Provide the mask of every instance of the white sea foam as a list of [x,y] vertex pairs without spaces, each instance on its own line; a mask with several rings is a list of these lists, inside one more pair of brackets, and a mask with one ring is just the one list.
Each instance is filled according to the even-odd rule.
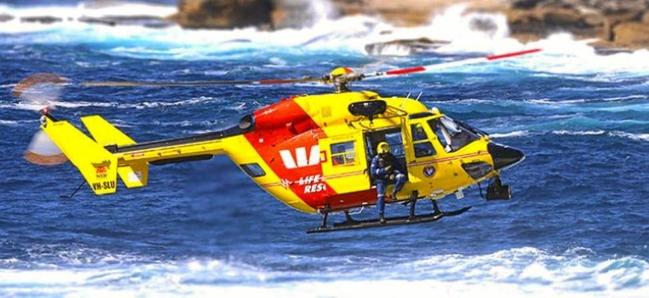
[[511,138],[527,136],[531,133],[530,132],[526,130],[522,131],[523,130],[517,130],[519,131],[515,131],[503,133],[491,133],[489,136],[492,138]]
[[[0,262],[0,293],[6,295],[64,294],[76,296],[167,296],[172,295],[209,296],[320,297],[324,296],[341,297],[369,296],[374,297],[391,297],[398,296],[429,297],[433,292],[435,296],[454,297],[643,297],[649,289],[649,265],[646,260],[634,257],[620,257],[598,260],[594,253],[584,248],[573,249],[561,254],[553,254],[531,247],[514,248],[483,255],[467,255],[453,254],[426,256],[404,263],[367,266],[366,260],[340,262],[343,264],[320,271],[308,271],[274,270],[244,263],[214,259],[190,259],[173,261],[149,260],[144,257],[112,254],[98,250],[77,248],[68,253],[45,247],[31,252],[32,258],[43,257],[58,264],[30,264],[29,268],[21,269],[21,261],[13,259]],[[282,263],[301,262],[312,264],[319,259],[301,256],[288,257]]]
[[[139,3],[124,3],[126,2],[113,5],[99,6],[88,5],[81,3],[75,6],[55,6],[51,5],[43,6],[26,6],[16,7],[3,4],[0,4],[0,14],[7,14],[13,16],[13,20],[3,23],[0,27],[0,32],[7,33],[23,33],[67,29],[81,25],[78,19],[82,17],[126,16],[139,16],[144,15],[148,16],[167,17],[175,13],[176,9],[174,6]],[[20,19],[26,17],[42,17],[49,16],[62,20],[54,24],[28,23],[21,22]]]
[[[524,44],[510,37],[506,19],[502,14],[467,13],[462,5],[454,6],[439,14],[433,16],[429,24],[407,28],[395,26],[377,18],[365,16],[350,16],[331,20],[325,4],[316,3],[313,8],[316,16],[315,22],[300,29],[283,29],[275,31],[261,31],[251,28],[227,30],[186,30],[176,26],[160,29],[132,26],[126,30],[119,26],[113,27],[80,23],[74,20],[83,14],[88,16],[148,14],[161,16],[173,13],[176,7],[169,6],[134,4],[96,9],[81,5],[76,7],[21,8],[4,5],[0,5],[0,12],[16,16],[52,15],[65,18],[64,22],[49,25],[21,23],[18,18],[0,26],[0,33],[9,33],[0,42],[12,44],[31,43],[76,43],[80,42],[119,43],[123,45],[105,50],[108,54],[147,58],[170,59],[235,59],[251,55],[245,50],[272,51],[286,54],[324,51],[346,52],[360,55],[365,54],[365,44],[397,40],[425,38],[433,40],[444,40],[450,42],[435,51],[443,53],[497,53],[536,47],[544,48],[542,53],[498,63],[493,66],[459,66],[453,71],[490,71],[490,67],[499,67],[530,70],[546,74],[578,75],[595,74],[580,79],[606,82],[620,80],[620,73],[636,76],[649,74],[649,51],[644,50],[600,56],[588,42],[576,40],[571,35],[563,33],[553,35],[539,41]],[[410,54],[407,47],[394,45],[385,49],[391,55]],[[475,27],[476,22],[490,25],[481,28]],[[138,45],[125,47],[125,43]],[[29,32],[36,34],[23,34]]]
[[10,120],[0,119],[0,125],[3,126],[18,126],[22,124],[29,123],[37,123],[37,120]]
[[620,131],[612,131],[614,132],[609,132],[609,135],[615,137],[620,137],[629,139],[637,141],[645,141],[649,142],[649,133],[632,133]]
[[[94,101],[65,101],[61,100],[45,105],[37,104],[26,102],[21,102],[10,104],[0,104],[0,108],[37,111],[47,106],[55,108],[67,108],[71,109],[91,107],[130,109],[139,109],[156,108],[182,106],[187,106],[211,103],[219,102],[223,99],[205,96],[200,96],[200,97],[171,101],[145,101],[134,103],[123,103],[115,101],[96,102]],[[246,105],[245,103],[236,103],[236,104],[224,106],[223,108],[238,111],[244,109]]]
[[604,135],[606,132],[602,130],[592,130],[580,131],[560,130],[555,130],[557,131],[552,131],[553,134],[557,135],[561,135],[582,136],[587,136]]

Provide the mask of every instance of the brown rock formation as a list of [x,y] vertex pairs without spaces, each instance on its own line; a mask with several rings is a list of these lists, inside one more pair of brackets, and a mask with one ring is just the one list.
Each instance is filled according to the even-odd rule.
[[511,32],[514,37],[524,40],[543,38],[549,34],[557,32],[569,32],[580,38],[598,38],[602,41],[598,45],[613,46],[620,46],[632,48],[649,47],[649,17],[646,12],[649,11],[649,1],[642,0],[513,0],[510,9],[506,11]]
[[62,22],[63,20],[62,18],[49,16],[31,16],[29,17],[21,17],[20,20],[21,22],[30,23],[53,24],[52,23]]
[[615,45],[630,48],[649,47],[649,24],[645,23],[635,22],[630,22],[626,23],[622,23],[614,27],[613,32]]
[[415,26],[428,23],[433,15],[442,11],[450,6],[460,3],[466,5],[469,10],[490,11],[502,11],[508,7],[509,0],[466,0],[462,1],[454,0],[400,0],[396,1],[374,0],[330,0],[342,15],[363,14],[376,15],[392,23],[402,26]]
[[13,16],[6,14],[0,14],[0,22],[5,22],[13,20],[14,18]]
[[[273,28],[294,27],[304,25],[313,16],[312,3],[308,0],[179,0],[179,13],[174,17],[181,26],[189,28],[227,28],[251,26],[267,26],[271,24]],[[464,2],[470,9],[497,11],[505,9],[509,0],[402,0],[396,1],[374,0],[328,0],[332,5],[333,15],[348,15],[361,14],[378,16],[395,24],[405,26],[413,26],[428,23],[433,14],[441,11],[451,5]]]
[[268,27],[272,26],[272,13],[274,6],[272,0],[179,0],[178,6],[179,10],[178,14],[173,17],[180,25],[186,28],[233,28],[253,26],[262,27]]
[[88,17],[84,16],[77,19],[80,22],[112,26],[127,25],[137,25],[146,27],[151,28],[163,28],[171,26],[175,24],[175,23],[169,20],[165,19],[155,16],[149,16],[144,15],[140,16],[114,16],[92,17]]

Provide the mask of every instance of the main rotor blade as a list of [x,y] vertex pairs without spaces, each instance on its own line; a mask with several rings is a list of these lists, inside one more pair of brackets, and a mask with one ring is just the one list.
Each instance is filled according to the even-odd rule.
[[63,89],[68,83],[68,79],[53,73],[36,73],[20,81],[12,90],[12,95],[16,97],[24,104],[28,105],[31,109],[38,110],[45,108],[53,108],[58,101],[62,93]]
[[482,63],[489,62],[511,58],[536,53],[542,50],[536,47],[536,49],[532,49],[486,56],[442,63],[420,66],[411,67],[379,72],[369,73],[364,74],[364,78],[377,78],[404,75],[415,73],[426,72],[448,68]]
[[305,78],[293,79],[275,79],[253,80],[213,80],[191,81],[170,81],[166,82],[162,81],[115,81],[93,82],[93,81],[81,83],[81,86],[88,87],[172,87],[195,86],[229,85],[264,85],[285,84],[289,84],[311,82],[323,82],[323,78],[303,77]]

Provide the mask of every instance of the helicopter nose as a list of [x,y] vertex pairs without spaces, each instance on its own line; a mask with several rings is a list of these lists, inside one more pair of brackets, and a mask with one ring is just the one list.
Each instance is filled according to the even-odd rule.
[[503,169],[510,166],[515,164],[524,159],[525,156],[523,152],[517,149],[502,145],[493,143],[488,143],[488,151],[492,157],[494,164],[494,169],[497,170]]

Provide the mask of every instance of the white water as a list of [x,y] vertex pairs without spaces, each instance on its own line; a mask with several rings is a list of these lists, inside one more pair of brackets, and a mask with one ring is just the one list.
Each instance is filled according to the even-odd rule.
[[[16,259],[0,260],[0,293],[11,295],[28,293],[33,294],[113,297],[117,295],[167,296],[174,295],[247,297],[251,296],[280,297],[356,297],[360,296],[383,297],[405,296],[428,297],[433,294],[443,297],[643,297],[649,288],[649,265],[645,260],[629,257],[600,260],[587,248],[575,248],[557,256],[535,248],[524,247],[499,251],[491,254],[470,256],[452,255],[419,256],[411,261],[391,266],[357,266],[358,260],[347,260],[344,265],[315,272],[279,271],[238,262],[209,259],[190,259],[174,261],[157,261],[138,256],[118,255],[91,249],[76,249],[49,253],[42,256],[51,260],[68,264],[64,267],[53,264],[29,264],[29,269],[20,268],[22,262]],[[294,256],[284,262],[319,263],[322,259]]]
[[[61,17],[66,21],[49,25],[21,23],[18,19],[0,24],[0,33],[5,33],[0,43],[18,44],[23,43],[98,43],[108,45],[106,52],[110,54],[145,58],[150,57],[162,59],[233,59],[251,54],[241,54],[243,50],[274,51],[285,53],[322,52],[332,51],[364,56],[366,44],[404,39],[426,38],[451,42],[436,50],[441,53],[463,53],[468,52],[499,53],[527,48],[542,48],[544,53],[499,63],[502,67],[532,70],[542,73],[569,74],[599,74],[593,80],[609,81],[618,78],[620,74],[649,75],[649,51],[645,50],[609,55],[598,55],[593,47],[585,41],[578,41],[568,34],[557,34],[536,42],[524,44],[510,37],[505,17],[498,14],[466,13],[462,5],[454,6],[440,14],[433,16],[429,24],[413,28],[399,28],[379,19],[365,16],[355,16],[331,19],[331,10],[324,1],[317,1],[312,4],[314,24],[300,29],[286,29],[270,32],[249,28],[229,30],[185,30],[177,26],[161,29],[146,28],[137,26],[119,26],[113,27],[80,23],[75,20],[80,16],[135,15],[144,12],[148,15],[165,16],[173,13],[176,7],[138,4],[128,4],[116,7],[93,8],[82,5],[75,7],[34,7],[22,8],[0,5],[0,12],[19,17],[49,15]],[[402,46],[385,49],[391,55],[406,55],[410,51]],[[488,71],[482,66],[464,66],[457,70],[475,72]],[[480,30],[474,26],[478,21],[490,25]]]

